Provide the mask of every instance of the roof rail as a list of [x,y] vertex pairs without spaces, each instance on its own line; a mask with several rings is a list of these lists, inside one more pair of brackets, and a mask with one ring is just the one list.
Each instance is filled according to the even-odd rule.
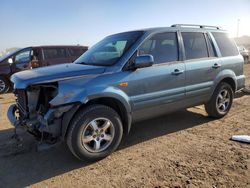
[[222,28],[218,26],[201,25],[191,24],[173,24],[175,25],[171,25],[171,27],[192,27],[205,28],[209,28],[218,29],[218,30]]

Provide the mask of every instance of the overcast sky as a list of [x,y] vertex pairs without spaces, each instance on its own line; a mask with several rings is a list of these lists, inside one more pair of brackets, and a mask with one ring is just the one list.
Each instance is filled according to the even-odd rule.
[[75,0],[0,0],[0,18],[1,22],[0,33],[0,51],[6,48],[15,47],[23,47],[32,45],[55,44],[73,44],[92,45],[107,35],[119,32],[142,28],[161,26],[169,26],[176,23],[189,23],[221,26],[229,31],[232,37],[236,36],[237,26],[237,20],[240,19],[240,27],[239,35],[250,35],[250,0],[168,0]]

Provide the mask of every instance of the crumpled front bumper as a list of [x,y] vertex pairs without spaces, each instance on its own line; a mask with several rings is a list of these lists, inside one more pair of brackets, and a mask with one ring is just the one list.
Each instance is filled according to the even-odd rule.
[[47,113],[44,116],[38,115],[37,118],[33,119],[29,119],[19,120],[17,119],[16,115],[15,115],[18,109],[16,104],[12,104],[8,109],[7,114],[7,116],[10,122],[14,127],[23,126],[31,126],[38,123],[43,126],[40,127],[46,129],[47,129],[49,125],[53,125],[52,121],[56,118],[60,118],[64,112],[66,112],[72,108],[73,106],[72,104],[67,106],[63,106],[58,108],[53,109],[49,109]]

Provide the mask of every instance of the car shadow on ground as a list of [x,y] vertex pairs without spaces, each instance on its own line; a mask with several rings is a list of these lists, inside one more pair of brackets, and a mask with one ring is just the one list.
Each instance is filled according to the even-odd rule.
[[[186,110],[181,110],[183,111],[178,111],[174,113],[163,116],[157,118],[151,119],[136,123],[132,125],[131,130],[129,134],[124,140],[119,149],[123,149],[142,142],[175,132],[198,126],[204,123],[211,121],[213,121],[214,120],[210,118],[199,113],[194,112]],[[203,111],[200,109],[198,109],[198,111]]]
[[[25,132],[21,131],[20,134],[23,138],[23,141],[18,145],[10,139],[10,138],[13,133],[13,129],[9,129],[0,131],[0,185],[15,187],[25,187],[62,174],[78,168],[83,168],[89,165],[93,165],[93,163],[81,162],[76,159],[69,151],[64,144],[62,144],[48,150],[37,152],[35,149],[34,139]],[[205,116],[200,113],[184,110],[160,117],[156,118],[133,124],[129,135],[123,141],[118,150],[122,150],[133,145],[158,137],[197,126],[213,120]],[[202,111],[200,108],[198,111]]]

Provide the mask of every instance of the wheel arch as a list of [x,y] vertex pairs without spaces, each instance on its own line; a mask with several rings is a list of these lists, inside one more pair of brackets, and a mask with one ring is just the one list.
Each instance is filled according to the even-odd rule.
[[218,83],[224,82],[228,84],[232,87],[233,91],[236,92],[236,87],[237,89],[236,82],[233,78],[229,77],[227,77],[223,79]]
[[[130,111],[128,111],[128,108],[124,105],[125,104],[118,99],[113,97],[99,97],[101,98],[96,98],[89,101],[84,105],[100,104],[108,106],[115,110],[119,115],[121,118],[123,126],[124,132],[125,133],[129,133],[131,126],[131,122],[132,120]],[[84,109],[84,106],[83,107]]]
[[237,89],[237,87],[236,74],[231,70],[227,69],[222,71],[216,76],[213,90],[212,94],[214,92],[216,88],[221,82],[225,82],[229,84],[232,88],[235,93]]
[[11,77],[7,74],[0,74],[0,77],[2,77],[6,79],[9,83],[11,83],[10,78]]
[[62,118],[62,138],[65,139],[65,137],[67,134],[69,126],[71,121],[77,113],[79,111],[88,106],[95,104],[100,104],[108,106],[115,110],[119,115],[121,117],[124,133],[127,134],[129,133],[131,126],[132,118],[130,108],[131,107],[127,105],[129,104],[124,104],[125,102],[120,100],[119,98],[108,96],[100,96],[102,97],[97,97],[88,99],[85,103],[78,103],[72,107],[69,111],[64,114]]

